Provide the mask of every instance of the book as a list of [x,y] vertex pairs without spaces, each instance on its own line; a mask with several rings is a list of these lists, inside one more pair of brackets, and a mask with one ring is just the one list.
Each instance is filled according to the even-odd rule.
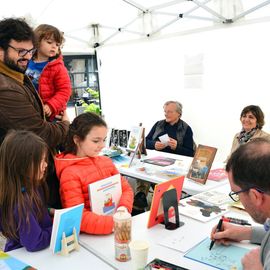
[[0,269],[3,270],[36,270],[36,268],[34,268],[28,264],[23,262],[20,260],[0,250]]
[[184,268],[180,266],[175,265],[165,261],[161,260],[157,258],[151,261],[151,262],[146,265],[144,269],[147,270],[165,269],[166,270],[189,270],[186,268]]
[[216,169],[210,170],[208,177],[208,180],[217,181],[218,181],[228,178],[227,173],[224,168],[218,168]]
[[163,166],[167,166],[171,165],[175,163],[176,159],[160,156],[157,156],[155,157],[154,157],[146,159],[143,160],[144,163],[148,163],[154,165]]
[[227,246],[221,245],[215,245],[210,251],[209,248],[211,241],[209,238],[206,238],[187,252],[184,256],[185,257],[207,265],[209,265],[221,270],[236,269],[242,269],[241,259],[244,255],[250,251],[249,249],[234,245]]
[[127,146],[127,150],[130,151],[135,151],[138,147],[141,142],[142,142],[142,138],[143,128],[142,126],[134,126],[133,128],[132,126],[130,133]]
[[89,197],[91,209],[91,211],[97,214],[102,215],[113,215],[115,212],[119,203],[121,196],[122,193],[121,178],[120,174],[117,174],[110,177],[95,182],[88,185]]
[[216,205],[211,203],[206,202],[193,197],[196,197],[194,196],[186,198],[180,201],[179,206],[180,204],[179,210],[180,214],[184,215],[203,222],[206,222],[224,214],[229,211],[229,204]]
[[207,191],[194,195],[193,198],[196,199],[204,201],[208,203],[216,205],[229,204],[231,201],[230,196],[229,198],[228,194],[224,193],[214,190],[213,191],[209,190],[211,191]]
[[198,183],[205,184],[214,159],[217,151],[217,148],[212,147],[199,144],[197,148],[193,159],[187,175],[187,178],[191,179]]
[[73,228],[75,228],[76,229],[77,239],[79,234],[84,204],[80,204],[69,208],[61,209],[56,209],[55,211],[53,223],[52,233],[51,238],[50,247],[53,251],[53,253],[57,253],[61,251],[62,245],[61,247],[61,242],[63,235],[63,231],[67,237],[73,234]]

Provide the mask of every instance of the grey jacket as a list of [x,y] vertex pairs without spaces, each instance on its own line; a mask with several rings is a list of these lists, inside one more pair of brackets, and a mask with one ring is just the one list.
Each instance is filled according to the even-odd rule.
[[261,244],[261,261],[264,267],[263,269],[266,270],[270,270],[270,231],[266,232],[263,227],[252,227],[252,233],[251,242],[254,243]]

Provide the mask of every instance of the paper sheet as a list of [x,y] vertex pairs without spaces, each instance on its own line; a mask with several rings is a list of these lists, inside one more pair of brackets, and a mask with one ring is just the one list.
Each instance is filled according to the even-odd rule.
[[168,134],[163,134],[165,135],[159,136],[159,139],[163,144],[167,146],[169,142],[169,138]]
[[191,259],[215,267],[222,270],[232,270],[230,269],[238,270],[242,270],[241,258],[250,250],[245,248],[233,245],[228,246],[220,245],[214,245],[210,251],[209,248],[211,241],[209,238],[207,238],[201,242],[192,249],[186,254],[183,256]]

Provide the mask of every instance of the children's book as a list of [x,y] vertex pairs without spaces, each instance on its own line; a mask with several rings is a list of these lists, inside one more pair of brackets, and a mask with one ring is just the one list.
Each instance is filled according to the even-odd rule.
[[230,196],[229,198],[228,194],[217,191],[215,190],[213,191],[209,190],[211,191],[206,191],[193,196],[194,199],[196,199],[204,201],[211,204],[217,205],[221,205],[230,203],[231,201]]
[[165,261],[161,260],[157,258],[151,261],[151,262],[146,265],[144,269],[147,270],[158,270],[156,269],[163,270],[161,269],[168,270],[189,270],[186,268],[184,268],[180,266],[175,265]]
[[138,147],[141,142],[142,142],[142,138],[143,128],[142,126],[134,126],[133,128],[132,126],[130,133],[127,146],[127,150],[130,151],[135,151]]
[[121,178],[120,174],[117,174],[102,180],[97,181],[88,185],[89,196],[91,209],[94,213],[101,215],[113,215],[115,212],[119,203],[121,196],[122,193]]
[[217,148],[212,147],[199,144],[197,148],[187,176],[187,178],[191,179],[198,183],[205,184],[214,159],[217,151]]
[[153,157],[148,159],[144,159],[143,161],[144,163],[148,163],[154,165],[163,166],[167,166],[171,165],[175,163],[176,159],[166,157],[158,156],[157,157]]
[[53,225],[50,247],[53,251],[53,253],[57,253],[61,251],[61,242],[63,235],[63,231],[67,237],[73,234],[73,228],[75,228],[76,229],[77,239],[79,234],[84,204],[80,204],[73,207],[63,209],[55,210]]
[[216,169],[210,170],[208,177],[208,180],[217,181],[219,181],[227,178],[227,174],[224,168],[218,168]]
[[187,198],[180,201],[179,206],[180,204],[179,210],[180,214],[190,217],[203,222],[206,222],[216,217],[223,215],[227,212],[229,211],[229,204],[215,205],[198,199],[193,196],[188,198]]
[[244,268],[242,268],[241,259],[249,250],[249,249],[234,245],[227,246],[221,245],[214,245],[210,251],[209,248],[211,241],[208,237],[201,242],[194,247],[184,255],[184,257],[200,262],[204,264],[209,265],[221,270],[228,270],[235,269],[240,270]]
[[34,268],[28,264],[25,263],[19,260],[0,250],[0,269],[3,270],[36,270],[36,268]]

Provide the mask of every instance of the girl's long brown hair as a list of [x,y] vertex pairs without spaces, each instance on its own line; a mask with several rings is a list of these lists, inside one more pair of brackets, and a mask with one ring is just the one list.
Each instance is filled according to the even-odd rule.
[[[18,239],[18,229],[24,219],[29,226],[29,211],[35,214],[37,219],[41,220],[46,210],[45,205],[44,198],[47,199],[47,188],[43,175],[43,179],[39,179],[41,160],[48,155],[48,148],[45,142],[40,137],[29,131],[10,131],[6,136],[0,148],[0,207],[2,232],[5,237],[11,239]],[[44,195],[44,196],[40,194],[40,190]]]

